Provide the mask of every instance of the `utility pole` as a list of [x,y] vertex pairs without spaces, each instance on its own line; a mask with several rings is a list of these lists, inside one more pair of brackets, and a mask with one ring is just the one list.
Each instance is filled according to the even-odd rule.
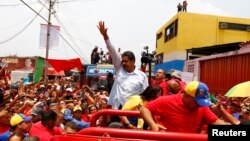
[[44,70],[44,85],[47,86],[48,69],[48,63],[49,49],[50,37],[50,33],[51,21],[50,23],[51,17],[51,11],[55,2],[56,1],[52,2],[52,0],[49,0],[49,7],[48,12],[49,10],[48,19],[48,20],[42,16],[31,7],[26,3],[22,0],[19,0],[23,3],[34,12],[39,16],[46,21],[48,25],[47,24],[47,29],[46,44],[46,56]]
[[47,89],[48,74],[48,61],[49,51],[50,37],[50,33],[51,21],[50,23],[51,17],[51,10],[53,6],[53,4],[51,0],[49,0],[49,7],[48,11],[49,10],[47,26],[47,30],[46,43],[46,54],[45,65],[44,80],[44,84]]

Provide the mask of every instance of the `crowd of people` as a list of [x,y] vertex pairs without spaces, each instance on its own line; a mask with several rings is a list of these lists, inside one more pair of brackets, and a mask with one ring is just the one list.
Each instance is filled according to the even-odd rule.
[[[90,121],[93,115],[100,110],[110,108],[117,110],[131,110],[140,112],[141,117],[137,118],[133,118],[124,116],[112,117],[108,120],[108,127],[147,130],[171,132],[194,133],[207,133],[207,127],[209,124],[224,125],[230,125],[249,124],[250,98],[243,99],[229,98],[219,94],[210,94],[207,85],[198,81],[193,81],[187,84],[183,82],[179,73],[174,71],[170,72],[166,72],[162,69],[157,70],[154,80],[151,80],[150,86],[146,74],[140,70],[135,65],[135,57],[134,53],[130,51],[126,51],[121,55],[117,53],[108,36],[108,29],[103,21],[99,21],[98,28],[111,54],[116,74],[113,82],[111,91],[107,89],[93,89],[87,85],[81,85],[73,80],[73,77],[62,77],[47,81],[47,86],[42,79],[37,83],[24,84],[23,82],[16,84],[11,84],[6,78],[1,78],[0,83],[0,141],[23,140],[48,141],[55,135],[70,134],[74,134],[81,130],[90,127]],[[96,122],[96,126],[100,126],[103,120],[101,116]]]
[[46,88],[42,80],[38,83],[30,83],[26,85],[22,82],[18,84],[10,84],[4,79],[0,80],[0,86],[1,90],[0,97],[0,141],[7,141],[10,137],[12,135],[17,133],[24,136],[21,138],[37,136],[42,141],[50,140],[51,136],[71,133],[75,133],[82,129],[90,127],[90,120],[93,114],[99,110],[107,108],[108,90],[93,90],[87,85],[78,86],[80,85],[78,83],[73,81],[73,77],[66,78],[65,76],[54,80],[49,80]]

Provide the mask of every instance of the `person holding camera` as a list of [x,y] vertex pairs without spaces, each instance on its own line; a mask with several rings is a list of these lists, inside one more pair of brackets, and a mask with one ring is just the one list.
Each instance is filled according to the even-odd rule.
[[112,58],[112,62],[114,66],[116,74],[115,73],[116,79],[115,77],[114,83],[111,90],[108,102],[108,104],[112,106],[113,109],[120,109],[127,101],[130,96],[134,95],[138,95],[144,91],[147,87],[149,85],[148,83],[148,79],[145,73],[138,69],[135,65],[135,57],[134,53],[130,51],[125,51],[120,57],[120,54],[119,54],[111,43],[109,39],[109,37],[107,33],[108,28],[105,27],[105,25],[104,21],[100,21],[97,27],[98,27],[99,30],[105,41],[107,47]]

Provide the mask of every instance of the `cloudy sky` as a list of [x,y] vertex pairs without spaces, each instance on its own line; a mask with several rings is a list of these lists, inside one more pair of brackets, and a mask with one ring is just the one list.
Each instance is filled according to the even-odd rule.
[[[111,40],[116,48],[121,48],[121,51],[131,50],[137,55],[137,65],[140,64],[141,53],[144,46],[149,46],[149,50],[153,51],[155,47],[155,35],[157,30],[176,14],[177,9],[176,6],[182,0],[57,0],[53,8],[54,13],[51,18],[52,24],[61,26],[61,30],[60,33],[65,40],[60,37],[60,43],[57,49],[50,50],[49,54],[49,58],[54,59],[66,59],[80,57],[86,64],[90,62],[90,55],[92,50],[96,45],[106,51],[106,48],[103,40],[97,28],[98,21],[102,20],[106,22],[106,26],[110,29],[108,31]],[[39,49],[40,29],[40,24],[46,24],[46,22],[43,18],[48,19],[48,0],[22,0],[36,11],[40,13],[41,17],[38,16],[34,18],[36,14],[19,0],[0,0],[0,56],[16,55],[21,56],[40,56],[45,57],[45,49]],[[188,0],[188,12],[245,18],[250,18],[250,14],[249,10],[250,0]],[[43,5],[46,7],[42,9]]]

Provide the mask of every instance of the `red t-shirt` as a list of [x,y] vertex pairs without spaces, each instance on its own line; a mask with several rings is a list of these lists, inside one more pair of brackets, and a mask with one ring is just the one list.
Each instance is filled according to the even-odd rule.
[[159,82],[155,80],[150,82],[152,83],[152,84],[160,86],[162,89],[162,96],[164,96],[168,95],[168,93],[167,82],[165,81],[161,81]]
[[89,114],[83,114],[81,118],[81,120],[86,122],[90,122],[88,115]]
[[51,131],[49,130],[41,124],[41,120],[40,122],[38,122],[32,125],[32,126],[29,133],[30,136],[37,136],[40,140],[41,141],[50,141],[51,138],[55,135],[62,135],[63,132],[61,128],[57,127],[53,127],[55,128]]
[[174,132],[197,133],[202,121],[203,121],[208,124],[215,122],[218,118],[217,117],[209,108],[210,107],[200,107],[196,110],[191,112],[184,106],[182,99],[182,94],[175,94],[177,95],[172,95],[165,97],[161,97],[148,103],[147,103],[146,107],[150,110],[153,115],[159,115],[161,118],[161,124],[167,128],[166,132],[167,131]]
[[1,124],[0,129],[0,134],[2,134],[9,130],[10,130],[10,126],[9,125],[3,126]]
[[31,116],[32,107],[26,107],[23,113],[24,113],[25,116]]

